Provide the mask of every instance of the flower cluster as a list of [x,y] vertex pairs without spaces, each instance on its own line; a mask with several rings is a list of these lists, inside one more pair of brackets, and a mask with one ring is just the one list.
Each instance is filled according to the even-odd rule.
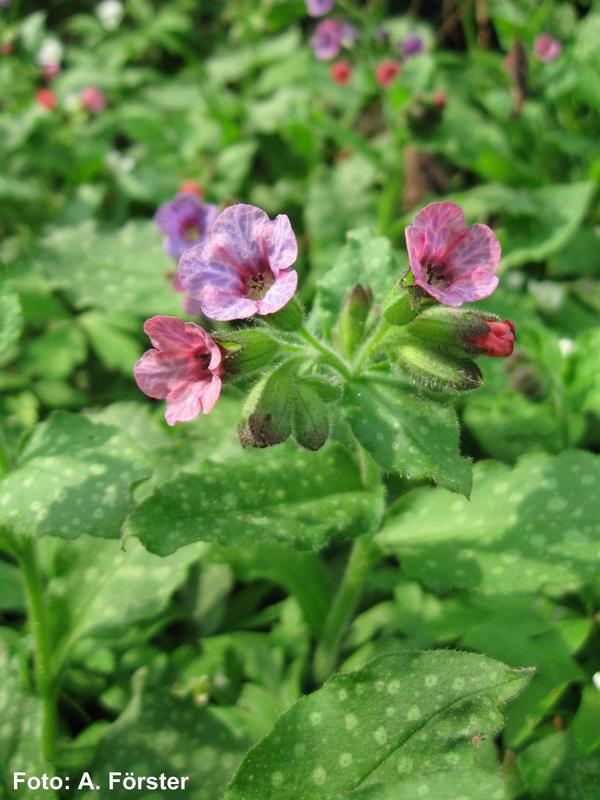
[[[298,254],[297,239],[286,214],[272,219],[261,209],[247,204],[232,205],[220,212],[188,190],[159,208],[154,220],[165,236],[165,253],[179,260],[175,288],[187,292],[188,312],[219,322],[263,318],[263,331],[256,327],[210,334],[198,325],[172,317],[153,317],[144,327],[154,346],[136,363],[134,374],[140,389],[152,398],[166,399],[168,424],[188,421],[213,409],[224,380],[272,366],[274,375],[285,373],[290,392],[298,392],[296,381],[284,371],[299,360],[285,357],[285,350],[306,352],[307,342],[327,367],[335,369],[345,380],[353,380],[352,366],[344,361],[357,347],[362,354],[355,365],[359,374],[377,355],[376,341],[397,340],[401,328],[424,347],[438,348],[452,358],[457,351],[473,356],[507,357],[514,351],[515,326],[487,313],[457,310],[460,306],[489,296],[497,286],[496,270],[500,259],[500,246],[491,229],[483,224],[466,225],[463,209],[449,201],[435,202],[422,209],[405,231],[410,269],[384,303],[379,328],[361,345],[373,297],[367,286],[351,288],[339,322],[339,354],[304,329],[302,309],[294,298],[299,278],[294,267]],[[275,381],[266,376],[251,395],[253,410],[240,436],[244,445],[265,446],[283,440],[291,428],[287,422],[274,429],[273,408],[254,408],[269,402]],[[297,441],[310,448],[321,446],[328,433],[325,429],[307,434],[304,428]],[[467,390],[479,384],[474,363],[468,385],[455,380],[447,390]],[[314,393],[314,385],[304,390],[303,399]],[[460,361],[460,375],[464,375],[464,355]]]

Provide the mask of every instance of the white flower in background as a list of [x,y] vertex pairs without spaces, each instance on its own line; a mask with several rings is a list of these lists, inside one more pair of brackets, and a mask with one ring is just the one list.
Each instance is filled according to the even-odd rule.
[[105,159],[107,166],[117,173],[126,174],[131,172],[134,168],[136,163],[133,157],[124,155],[115,150],[111,150],[107,154]]
[[595,672],[592,679],[595,687],[596,687],[596,689],[600,690],[600,672]]
[[530,280],[528,284],[529,291],[535,299],[539,308],[544,311],[549,312],[554,312],[560,309],[565,299],[565,291],[563,286],[553,281],[540,281]]
[[120,24],[124,14],[123,4],[117,0],[103,0],[96,8],[96,13],[103,27],[107,30],[115,30]]
[[63,47],[59,40],[55,38],[45,38],[42,42],[40,47],[36,55],[36,62],[42,67],[46,67],[59,65],[61,61],[63,53]]
[[569,338],[561,338],[558,343],[560,351],[563,357],[567,357],[573,352],[574,346],[574,341]]

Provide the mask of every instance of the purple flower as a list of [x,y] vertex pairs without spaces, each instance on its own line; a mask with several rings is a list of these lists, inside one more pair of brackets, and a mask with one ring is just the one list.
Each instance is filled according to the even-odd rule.
[[330,12],[335,4],[335,0],[306,0],[306,5],[309,16],[314,17],[320,17]]
[[402,43],[401,51],[404,58],[408,58],[416,55],[422,52],[424,48],[424,44],[422,38],[416,35],[409,35]]
[[337,19],[328,19],[319,23],[315,30],[311,43],[314,51],[315,57],[320,60],[330,60],[334,58],[338,55],[343,44],[350,44],[356,39],[356,27]]
[[160,207],[155,215],[154,220],[161,231],[165,234],[164,243],[165,251],[170,258],[178,259],[185,250],[204,241],[219,212],[215,205],[204,203],[196,196],[188,193],[176,195],[174,199]]
[[167,399],[166,419],[169,425],[193,420],[200,413],[209,414],[216,402],[221,392],[222,353],[215,341],[199,326],[192,322],[185,322],[175,317],[157,316],[145,321],[144,330],[151,340],[154,349],[149,350],[139,359],[134,368],[134,375],[140,390],[154,399]]
[[476,223],[467,228],[463,210],[455,203],[445,201],[430,204],[417,214],[412,226],[407,227],[405,232],[410,264],[415,282],[430,295],[446,305],[457,307],[466,302],[473,302],[489,296],[497,286],[498,279],[495,273],[501,254],[501,248],[494,234],[488,226]]
[[541,61],[547,63],[554,61],[560,56],[562,48],[561,42],[548,33],[544,33],[538,36],[537,36],[534,42],[534,55]]
[[285,306],[294,294],[297,286],[297,272],[290,268],[297,259],[297,242],[287,215],[279,215],[272,222],[264,211],[252,205],[238,204],[227,208],[218,216],[205,242],[183,252],[179,264],[179,276],[181,283],[194,299],[198,300],[203,314],[209,318],[223,321],[273,313]]

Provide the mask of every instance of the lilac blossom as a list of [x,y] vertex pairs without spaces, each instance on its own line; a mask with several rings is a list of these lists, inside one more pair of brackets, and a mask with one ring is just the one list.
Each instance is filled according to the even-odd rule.
[[204,241],[219,212],[217,206],[202,202],[196,195],[188,193],[180,193],[172,200],[161,206],[155,215],[154,220],[161,231],[165,234],[164,243],[165,251],[170,258],[178,259],[185,250]]
[[323,16],[331,11],[335,4],[335,0],[306,0],[306,5],[309,16],[314,17],[319,17]]
[[534,54],[541,62],[548,63],[554,61],[560,56],[562,48],[560,41],[548,33],[544,33],[538,36],[537,36],[534,42]]
[[322,60],[330,60],[336,57],[340,52],[342,45],[352,43],[356,37],[356,31],[355,27],[338,19],[327,19],[318,24],[311,41],[316,59]]
[[411,35],[406,37],[402,43],[401,51],[404,58],[409,58],[423,52],[424,46],[423,39],[417,35]]
[[287,215],[279,215],[272,222],[264,211],[252,205],[238,204],[225,209],[217,218],[205,242],[184,252],[179,263],[179,279],[192,298],[199,302],[203,315],[215,320],[244,319],[256,314],[262,315],[274,313],[284,307],[294,294],[297,286],[297,272],[290,268],[297,259],[297,242]]

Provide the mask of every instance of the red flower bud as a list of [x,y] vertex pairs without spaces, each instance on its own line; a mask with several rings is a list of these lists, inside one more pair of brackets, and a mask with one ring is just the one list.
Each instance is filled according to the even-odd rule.
[[433,103],[436,108],[441,109],[445,107],[447,102],[447,98],[445,93],[441,91],[436,91],[433,96]]
[[194,195],[199,198],[202,199],[204,195],[203,189],[200,183],[193,179],[189,179],[182,182],[179,188],[179,194],[190,194]]
[[332,80],[336,83],[342,85],[348,84],[352,76],[353,67],[351,63],[347,61],[341,61],[332,65],[330,69],[330,75]]
[[384,88],[390,86],[401,71],[401,66],[399,62],[392,59],[384,60],[377,68],[375,74],[378,84]]
[[12,54],[14,47],[13,49],[13,44],[10,42],[4,42],[0,47],[1,52],[5,55],[9,55]]
[[485,355],[493,357],[508,357],[513,353],[514,345],[516,338],[514,325],[510,320],[500,321],[492,321],[486,323],[489,329],[487,333],[481,335],[473,339],[471,343],[475,346],[482,349]]
[[46,88],[42,88],[37,90],[36,95],[36,102],[41,106],[47,109],[52,109],[56,107],[57,103],[57,99],[55,93],[51,90]]

